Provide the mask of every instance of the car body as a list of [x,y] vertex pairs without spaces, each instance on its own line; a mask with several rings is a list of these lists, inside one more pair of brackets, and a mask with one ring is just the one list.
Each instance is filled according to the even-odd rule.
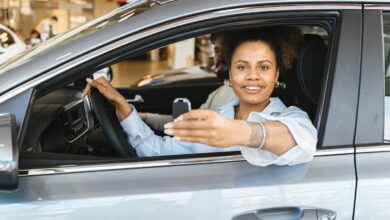
[[[385,85],[383,16],[390,8],[390,3],[377,1],[274,1],[244,0],[195,1],[190,0],[145,2],[138,0],[80,27],[76,28],[6,62],[0,66],[0,121],[0,160],[2,164],[0,171],[0,187],[10,192],[0,192],[0,218],[7,219],[261,219],[388,219],[390,215],[387,207],[390,202],[389,190],[390,184],[389,166],[390,146],[384,141],[385,119]],[[321,76],[322,80],[313,122],[318,130],[319,140],[314,159],[308,163],[292,166],[278,166],[258,167],[248,164],[239,153],[162,157],[151,159],[84,157],[69,154],[56,157],[51,154],[38,154],[33,157],[26,157],[20,150],[29,132],[37,130],[44,121],[32,122],[36,118],[30,117],[35,99],[42,94],[48,94],[86,75],[86,70],[92,73],[128,55],[143,54],[146,49],[154,49],[171,42],[205,33],[262,24],[317,24],[327,29],[329,36],[325,66],[322,72],[313,72],[314,77]],[[188,89],[187,85],[164,86],[149,88],[124,88],[119,90],[130,102],[146,111],[158,110],[162,113],[168,113],[162,102],[173,98],[175,94],[187,94],[199,106],[213,89],[221,84],[208,84]],[[63,98],[55,98],[56,104],[69,110],[83,102],[79,92],[73,96],[79,101],[74,105],[65,101],[71,94],[65,91]],[[21,166],[18,170],[18,160]]]
[[26,45],[12,30],[5,26],[1,24],[0,25],[0,63],[16,55],[25,50],[26,50],[27,46]]

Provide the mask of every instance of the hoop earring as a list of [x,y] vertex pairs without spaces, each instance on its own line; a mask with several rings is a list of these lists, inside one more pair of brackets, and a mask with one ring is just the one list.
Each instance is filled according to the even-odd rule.
[[275,86],[275,88],[278,88],[280,86],[280,82],[278,81],[276,81]]

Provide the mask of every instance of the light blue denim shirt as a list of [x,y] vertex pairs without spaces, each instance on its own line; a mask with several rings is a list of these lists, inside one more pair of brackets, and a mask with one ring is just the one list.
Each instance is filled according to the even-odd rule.
[[[178,141],[168,136],[161,137],[157,135],[143,122],[135,108],[133,106],[133,112],[125,119],[121,121],[121,125],[128,137],[128,140],[136,150],[138,155],[142,157],[149,156],[174,155],[185,154],[237,151],[241,151],[242,155],[249,163],[259,166],[266,166],[271,164],[284,165],[292,165],[307,162],[312,159],[316,149],[317,137],[317,132],[311,121],[306,113],[300,109],[294,106],[286,107],[279,98],[271,98],[270,102],[262,112],[251,112],[246,121],[260,122],[271,121],[279,121],[287,126],[295,140],[298,144],[283,154],[278,156],[268,151],[255,149],[243,146],[234,146],[225,148],[208,146],[204,144],[188,142]],[[236,99],[215,110],[220,114],[227,118],[234,118],[234,106],[238,105],[240,100]]]

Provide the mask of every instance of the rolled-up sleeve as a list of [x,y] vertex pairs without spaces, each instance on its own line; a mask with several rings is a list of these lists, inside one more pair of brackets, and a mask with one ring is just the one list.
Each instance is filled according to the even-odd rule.
[[241,151],[244,158],[251,164],[259,166],[266,166],[271,164],[282,165],[293,165],[310,161],[313,157],[316,149],[317,139],[317,131],[310,120],[307,114],[303,111],[296,107],[291,106],[278,115],[274,116],[268,114],[256,113],[252,113],[248,119],[250,121],[260,122],[271,121],[278,121],[286,125],[295,140],[296,145],[280,156],[264,150],[259,150],[242,146]]

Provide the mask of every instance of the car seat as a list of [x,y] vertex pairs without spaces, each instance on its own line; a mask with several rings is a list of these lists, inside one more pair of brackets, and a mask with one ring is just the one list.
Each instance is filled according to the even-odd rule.
[[293,105],[298,107],[307,112],[311,120],[315,122],[317,107],[321,91],[321,87],[324,74],[324,67],[327,51],[327,47],[322,39],[319,35],[311,34],[305,34],[298,55],[296,63],[290,72],[285,72],[281,77],[286,85],[286,88],[280,91],[279,95],[282,101],[288,106]]

